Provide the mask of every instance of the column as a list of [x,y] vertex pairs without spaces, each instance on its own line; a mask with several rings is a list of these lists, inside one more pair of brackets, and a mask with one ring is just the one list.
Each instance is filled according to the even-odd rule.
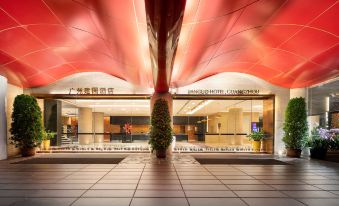
[[[93,123],[92,118],[93,120],[92,109],[90,108],[79,108],[78,111],[78,134],[79,145],[85,145],[92,144],[93,142],[93,138],[92,131],[93,133],[92,125]],[[82,133],[88,133],[86,134],[80,134]]]
[[[166,100],[168,103],[169,113],[171,117],[171,121],[172,127],[173,129],[173,102],[172,95],[168,92],[166,93],[154,93],[152,97],[151,96],[150,105],[151,112],[152,114],[153,107],[156,100],[161,98]],[[174,149],[175,145],[176,144],[171,144],[168,149],[167,152],[169,154],[171,154]]]
[[104,143],[104,135],[102,134],[95,134],[97,133],[104,133],[104,113],[102,112],[93,112],[93,132],[95,133],[94,139],[94,143]]
[[290,99],[298,97],[302,97],[306,99],[307,98],[306,96],[307,88],[296,88],[294,89],[290,89]]
[[0,160],[7,159],[7,127],[6,104],[7,84],[7,78],[0,76]]
[[63,130],[62,125],[62,112],[61,114],[62,107],[62,103],[60,100],[50,99],[44,99],[43,105],[40,102],[39,105],[44,106],[42,110],[44,115],[43,114],[44,127],[48,130],[54,132],[56,132],[56,138],[51,139],[51,145],[56,146],[60,146],[61,144],[62,134]]

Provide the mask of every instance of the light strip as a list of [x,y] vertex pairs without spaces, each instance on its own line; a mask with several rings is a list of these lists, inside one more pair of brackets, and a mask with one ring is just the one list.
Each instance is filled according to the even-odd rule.
[[186,113],[187,114],[192,114],[201,109],[213,101],[214,100],[206,100],[202,102],[195,107],[193,109]]
[[87,105],[90,107],[95,107],[93,108],[98,107],[141,107],[148,108],[151,106],[147,105],[114,105],[110,104],[112,105]]
[[109,100],[100,100],[84,99],[78,99],[80,100],[75,100],[76,103],[87,102],[116,102],[127,103],[125,102],[129,103],[131,102],[142,103],[148,103],[151,101],[147,100],[135,100],[127,99],[123,100],[125,99]]

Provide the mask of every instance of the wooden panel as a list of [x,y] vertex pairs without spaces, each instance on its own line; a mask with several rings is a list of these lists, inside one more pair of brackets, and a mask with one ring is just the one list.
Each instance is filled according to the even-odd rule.
[[268,140],[265,141],[265,146],[266,152],[271,153],[273,152],[273,148],[274,130],[274,100],[273,98],[271,99],[267,99],[263,100],[263,130],[267,136]]

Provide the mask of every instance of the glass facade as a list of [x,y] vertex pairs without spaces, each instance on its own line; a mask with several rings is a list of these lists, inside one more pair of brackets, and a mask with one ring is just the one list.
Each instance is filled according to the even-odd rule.
[[[140,150],[149,150],[148,144],[150,125],[150,100],[146,99],[106,99],[102,100],[90,99],[44,99],[44,120],[46,128],[57,133],[56,138],[51,142],[55,149],[64,149],[97,150],[98,148],[104,150],[127,150],[137,146]],[[263,152],[272,152],[273,144],[273,117],[274,105],[266,103],[273,99],[233,99],[173,99],[173,134],[175,141],[173,144],[174,151],[181,152],[252,152],[251,143],[247,136],[254,131],[265,131],[265,136],[261,150]]]

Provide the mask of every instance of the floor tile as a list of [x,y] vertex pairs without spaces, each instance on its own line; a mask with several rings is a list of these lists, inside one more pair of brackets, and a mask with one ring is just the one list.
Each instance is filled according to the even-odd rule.
[[82,196],[85,197],[132,197],[134,193],[134,190],[89,190]]
[[211,175],[201,175],[203,176],[199,175],[201,176],[180,176],[178,177],[182,180],[206,180],[213,179],[217,179],[217,178]]
[[291,197],[298,198],[338,198],[338,196],[332,193],[325,191],[282,191],[286,194]]
[[0,198],[0,206],[9,206],[14,204],[16,202],[21,201],[25,198]]
[[324,190],[339,190],[339,185],[313,185],[316,187],[320,188]]
[[12,205],[19,206],[47,206],[45,205],[52,206],[67,206],[69,205],[77,199],[75,198],[25,198],[12,204]]
[[0,190],[0,197],[44,197],[42,198],[49,197],[79,197],[86,191],[84,190]]
[[123,190],[136,189],[137,184],[95,184],[91,189],[95,190],[104,189],[114,189],[121,190],[121,189]]
[[246,206],[246,205],[241,199],[237,198],[188,198],[188,200],[190,204],[190,206],[208,206],[206,205],[213,206]]
[[210,191],[202,190],[198,191],[198,190],[193,191],[185,190],[185,193],[187,197],[236,197],[236,196],[233,192],[229,191]]
[[164,184],[160,185],[154,184],[139,184],[137,189],[140,190],[182,190],[182,186],[177,184],[171,184],[173,185],[167,184],[169,185]]
[[130,202],[131,202],[131,198],[80,198],[71,206],[129,206]]
[[309,206],[320,206],[318,205],[325,206],[338,206],[339,199],[315,199],[309,198],[311,199],[300,199],[298,200],[304,203]]
[[181,184],[223,184],[218,180],[181,180]]
[[134,197],[185,197],[185,195],[183,191],[171,190],[136,190]]
[[286,195],[280,192],[276,191],[232,191],[234,192],[240,197],[286,197]]
[[184,198],[133,198],[131,204],[131,206],[188,206],[187,200]]
[[208,190],[210,191],[217,190],[215,191],[220,190],[230,190],[224,185],[188,185],[184,184],[182,185],[185,191],[186,190]]
[[227,185],[230,184],[245,184],[243,185],[253,184],[257,185],[258,184],[264,184],[264,183],[258,180],[219,180],[223,183]]
[[228,187],[232,190],[275,190],[274,188],[267,185],[225,185]]
[[278,184],[278,185],[285,184],[294,184],[292,185],[300,184],[304,184],[306,183],[298,180],[259,180],[262,182],[266,184],[271,184],[269,185]]
[[287,198],[241,198],[250,206],[261,206],[265,205],[283,206],[304,206],[303,204],[293,199]]
[[294,191],[299,190],[322,190],[318,188],[310,185],[272,185],[270,186],[278,190],[290,190]]

